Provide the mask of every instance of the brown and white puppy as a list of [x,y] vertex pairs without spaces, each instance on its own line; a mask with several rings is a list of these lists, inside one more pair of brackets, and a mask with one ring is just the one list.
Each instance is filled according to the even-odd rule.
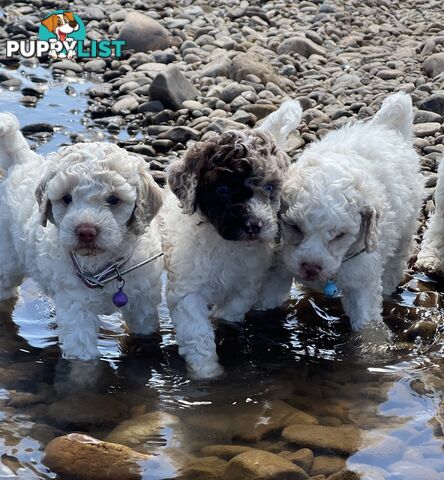
[[[80,27],[72,12],[68,11],[58,14],[53,14],[41,21],[42,24],[52,33],[56,35],[57,41],[63,43],[65,49],[68,53],[64,53],[62,49],[51,48],[50,55],[54,58],[62,58],[66,57],[70,59],[75,55],[75,50],[71,48],[69,44],[66,42],[69,35],[75,31],[79,30]],[[55,40],[51,38],[50,42],[55,42]]]
[[[280,192],[284,173],[289,164],[288,156],[279,149],[271,133],[259,129],[227,132],[192,147],[183,158],[172,163],[167,171],[170,190],[160,216],[161,230],[168,274],[168,289],[167,298],[180,352],[185,358],[193,374],[198,377],[212,377],[223,371],[218,363],[211,317],[221,318],[230,322],[240,322],[257,301],[261,283],[272,263],[278,226],[277,214],[280,207]],[[287,105],[280,114],[289,109]]]

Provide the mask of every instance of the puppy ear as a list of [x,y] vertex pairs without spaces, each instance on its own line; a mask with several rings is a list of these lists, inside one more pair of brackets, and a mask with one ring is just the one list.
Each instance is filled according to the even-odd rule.
[[137,195],[135,206],[131,217],[128,222],[129,230],[138,235],[142,235],[145,231],[147,227],[158,212],[162,205],[163,201],[163,190],[157,185],[149,171],[149,167],[144,161],[142,166],[139,170],[139,181],[136,187]]
[[75,20],[74,17],[73,13],[71,12],[65,12],[64,15],[68,20],[69,21],[71,22]]
[[57,16],[54,14],[52,14],[52,15],[42,20],[41,22],[50,32],[54,33],[57,23]]
[[198,181],[196,172],[194,169],[190,169],[190,163],[186,161],[186,157],[182,159],[177,160],[169,165],[167,169],[167,181],[171,190],[179,200],[184,213],[191,215],[196,211],[196,189]]
[[47,187],[52,178],[55,176],[55,172],[48,172],[42,179],[35,192],[35,195],[39,206],[40,220],[40,224],[44,227],[46,227],[48,219],[51,223],[55,224],[52,212],[52,206],[51,202],[48,198],[47,191]]
[[368,206],[365,206],[361,213],[361,227],[362,235],[364,240],[365,250],[368,253],[375,251],[378,245],[379,231],[379,219],[380,215],[376,208]]

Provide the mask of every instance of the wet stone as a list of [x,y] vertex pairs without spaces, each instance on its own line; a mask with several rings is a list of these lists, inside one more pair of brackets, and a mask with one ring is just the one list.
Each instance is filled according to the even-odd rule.
[[85,435],[73,433],[68,435],[55,438],[46,446],[45,451],[44,463],[56,473],[67,478],[73,478],[77,480],[104,480],[138,480],[142,478],[142,471],[141,464],[148,461],[150,457],[130,449],[124,446],[100,441],[95,438]]

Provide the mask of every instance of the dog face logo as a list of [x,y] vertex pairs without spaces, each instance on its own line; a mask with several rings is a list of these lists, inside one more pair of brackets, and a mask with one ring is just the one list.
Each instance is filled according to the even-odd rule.
[[60,58],[64,58],[73,59],[76,55],[76,45],[78,40],[84,40],[85,36],[85,31],[83,23],[77,15],[70,11],[56,11],[41,21],[41,26],[39,32],[39,39],[47,41],[51,43],[52,47],[49,52],[50,56],[55,59]]

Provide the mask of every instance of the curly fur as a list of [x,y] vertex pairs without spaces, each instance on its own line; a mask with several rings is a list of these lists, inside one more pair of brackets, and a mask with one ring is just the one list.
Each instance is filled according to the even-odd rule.
[[[261,284],[273,261],[280,203],[280,190],[284,172],[288,165],[288,158],[277,146],[271,135],[265,131],[250,130],[228,132],[192,147],[183,158],[173,163],[168,169],[168,183],[171,190],[159,216],[168,277],[167,298],[180,352],[185,358],[193,374],[198,377],[212,377],[222,372],[218,362],[211,318],[221,318],[230,322],[240,322],[257,301]],[[249,233],[249,227],[253,224],[262,226],[259,232]],[[230,194],[218,194],[220,185]]]
[[[112,313],[116,308],[112,302],[115,286],[111,282],[102,289],[89,290],[77,277],[69,256],[70,251],[76,251],[83,270],[93,272],[103,269],[110,262],[133,253],[127,265],[135,264],[158,252],[161,247],[156,225],[149,225],[162,203],[162,191],[154,182],[143,159],[111,144],[102,143],[78,144],[60,149],[44,158],[32,152],[20,132],[17,120],[10,114],[0,114],[0,164],[7,172],[0,186],[0,242],[2,246],[0,266],[0,299],[14,295],[24,276],[30,276],[50,295],[54,297],[62,352],[66,358],[90,359],[98,356],[97,339],[99,322],[98,315]],[[158,260],[129,274],[126,278],[125,290],[131,300],[122,312],[134,333],[151,333],[157,329],[157,306],[160,300],[162,261]],[[94,247],[83,248],[76,231],[80,224],[94,225],[98,232]],[[112,195],[120,200],[117,205],[109,205],[106,200]],[[68,205],[63,199],[68,193],[72,198]]]
[[[372,321],[381,321],[382,294],[391,294],[399,283],[408,259],[420,209],[423,187],[419,171],[419,161],[411,141],[412,111],[410,96],[398,93],[388,98],[371,122],[352,124],[328,134],[320,141],[308,147],[288,172],[288,178],[284,184],[282,217],[284,224],[282,259],[297,280],[319,289],[333,276],[343,293],[342,302],[354,330],[359,329]],[[346,257],[364,248],[365,252],[345,261]]]
[[418,268],[426,273],[440,276],[444,276],[444,161],[441,159],[438,169],[438,179],[434,197],[435,205],[435,211],[431,218],[427,229],[425,232],[423,240],[416,264]]

